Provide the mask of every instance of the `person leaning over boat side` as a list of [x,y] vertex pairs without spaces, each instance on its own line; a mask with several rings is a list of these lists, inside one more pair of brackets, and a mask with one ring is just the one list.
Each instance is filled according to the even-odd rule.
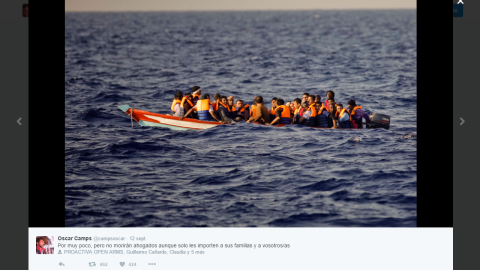
[[351,123],[350,116],[349,112],[344,108],[343,109],[343,105],[339,103],[337,103],[336,106],[337,111],[335,116],[338,118],[338,123],[340,128],[351,128],[353,127]]
[[180,117],[180,105],[182,101],[183,97],[183,95],[182,91],[178,91],[175,95],[174,99],[172,102],[171,109],[174,113],[173,116]]
[[227,104],[227,97],[222,95],[221,100],[219,103],[219,108],[218,110],[219,118],[226,123],[231,123],[233,122],[231,110],[229,106]]
[[244,105],[244,104],[243,100],[237,100],[236,107],[237,117],[236,115],[235,121],[237,121],[238,122],[243,120],[246,121],[249,119],[250,112],[249,111],[249,105],[247,104]]
[[329,104],[329,103],[333,102],[335,105],[335,98],[334,100],[335,94],[334,92],[330,90],[331,91],[327,91],[326,95],[327,99],[325,102],[325,107],[326,107],[328,111],[330,107]]
[[330,127],[329,124],[329,120],[328,120],[330,115],[329,111],[324,107],[323,103],[320,102],[315,104],[317,113],[316,120],[316,126],[319,127],[326,128]]
[[269,111],[264,104],[263,96],[259,96],[255,98],[256,110],[257,111],[253,114],[256,116],[249,117],[251,118],[246,122],[254,122],[262,124],[270,123],[270,116]]
[[271,102],[272,106],[269,112],[270,116],[270,120],[272,121],[274,121],[272,120],[276,118],[275,111],[276,107],[277,109],[277,98],[276,97],[272,98]]
[[293,115],[292,124],[300,124],[300,120],[301,116],[300,114],[301,104],[302,103],[300,98],[296,98],[293,103],[294,103],[294,111]]
[[284,124],[291,124],[290,112],[290,108],[285,105],[284,104],[284,100],[282,99],[277,99],[277,107],[275,110],[275,114],[276,118],[269,124],[267,122],[267,125]]
[[363,128],[362,119],[363,117],[366,121],[366,123],[370,123],[370,119],[368,115],[362,110],[362,106],[356,104],[355,100],[351,99],[348,102],[349,113],[350,113],[353,128],[356,129],[361,129]]
[[201,94],[202,94],[202,90],[199,86],[196,86],[192,87],[192,92],[193,102],[195,106],[197,102],[198,101]]
[[214,119],[218,122],[223,123],[215,114],[212,105],[211,106],[210,101],[207,97],[207,95],[202,95],[201,94],[200,99],[197,103],[198,104],[194,106],[183,116],[179,117],[179,120],[182,120],[190,114],[195,110],[198,113],[200,122],[201,121],[214,121]]

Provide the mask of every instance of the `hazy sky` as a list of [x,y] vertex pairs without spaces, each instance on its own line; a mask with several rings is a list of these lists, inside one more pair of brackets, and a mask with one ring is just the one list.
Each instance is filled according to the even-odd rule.
[[65,11],[163,11],[191,11],[214,10],[286,10],[319,9],[416,9],[416,0],[65,0]]

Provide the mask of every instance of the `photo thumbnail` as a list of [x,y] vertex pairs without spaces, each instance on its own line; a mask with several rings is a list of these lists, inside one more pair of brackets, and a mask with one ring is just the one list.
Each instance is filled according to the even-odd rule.
[[416,5],[406,9],[362,9],[358,3],[336,9],[316,6],[306,10],[196,11],[166,11],[153,3],[150,12],[139,12],[134,9],[117,12],[96,12],[78,4],[83,12],[65,12],[65,227],[416,227],[417,221],[417,21]]
[[37,236],[36,239],[36,254],[54,254],[54,237],[52,236]]

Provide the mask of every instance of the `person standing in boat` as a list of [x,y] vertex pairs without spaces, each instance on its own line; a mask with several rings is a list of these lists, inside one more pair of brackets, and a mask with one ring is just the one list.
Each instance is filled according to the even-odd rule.
[[250,113],[249,106],[248,104],[244,104],[243,100],[237,100],[236,107],[237,116],[235,119],[235,121],[239,122],[240,121],[247,121],[249,118]]
[[173,116],[180,117],[180,106],[183,98],[183,94],[182,91],[178,91],[175,95],[174,99],[172,102],[171,109],[174,113]]
[[336,111],[336,116],[338,119],[338,123],[340,128],[351,128],[353,127],[351,123],[350,116],[349,112],[344,108],[343,109],[343,105],[339,103],[336,104],[337,113]]
[[284,100],[282,99],[277,99],[277,106],[275,110],[275,114],[276,118],[269,124],[267,122],[267,125],[286,124],[291,124],[290,112],[290,108],[284,105]]
[[254,114],[255,116],[250,117],[250,119],[246,122],[254,122],[262,124],[270,123],[270,116],[269,111],[264,104],[263,96],[259,96],[255,98],[255,108],[256,110]]
[[199,116],[199,120],[202,121],[212,121],[216,120],[218,122],[223,123],[223,121],[219,119],[218,118],[215,114],[212,106],[210,103],[210,99],[207,98],[207,95],[202,95],[197,103],[198,104],[194,106],[183,116],[179,117],[179,120],[182,120],[190,114],[195,110]]
[[219,116],[223,122],[227,123],[231,123],[233,122],[231,108],[228,106],[227,97],[222,95],[221,100],[219,103],[219,108],[218,110]]
[[348,102],[348,106],[350,115],[352,120],[352,124],[354,129],[361,129],[363,128],[362,119],[363,117],[365,119],[366,123],[370,123],[370,119],[368,115],[362,110],[362,106],[356,104],[355,100],[351,99]]
[[275,97],[273,98],[272,98],[271,102],[272,106],[269,112],[270,116],[270,120],[272,121],[276,118],[276,114],[275,111],[277,107],[277,98]]

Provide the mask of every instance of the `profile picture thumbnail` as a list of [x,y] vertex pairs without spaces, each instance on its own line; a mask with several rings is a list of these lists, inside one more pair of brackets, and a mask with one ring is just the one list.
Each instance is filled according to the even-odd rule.
[[36,239],[36,253],[39,254],[54,254],[54,245],[53,240],[54,242],[54,237],[52,236],[37,236]]
[[22,16],[25,17],[29,17],[29,9],[28,4],[23,4],[22,12]]

